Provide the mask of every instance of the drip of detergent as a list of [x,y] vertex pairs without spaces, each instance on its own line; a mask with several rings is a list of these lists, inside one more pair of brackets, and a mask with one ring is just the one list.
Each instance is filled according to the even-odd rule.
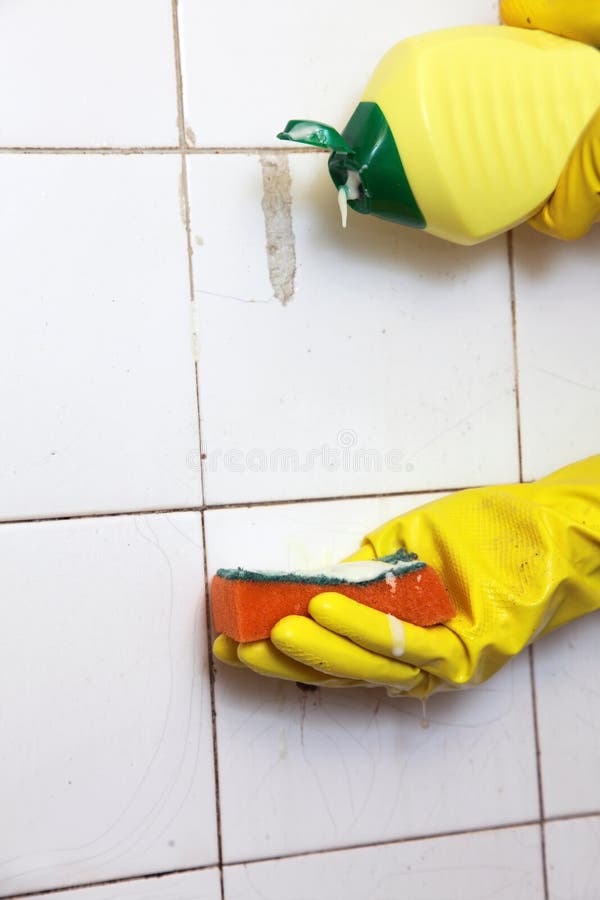
[[406,643],[404,626],[401,620],[391,614],[387,614],[387,616],[390,628],[391,644],[391,650],[393,657],[397,659],[401,658],[405,650]]
[[[420,698],[420,701],[422,709],[422,713],[420,721],[420,725],[421,729],[426,730],[430,728],[430,721],[427,716],[427,698]],[[404,690],[394,686],[387,686],[387,695],[391,698],[405,698],[406,694]]]
[[352,170],[348,172],[348,177],[346,183],[338,188],[338,204],[340,209],[343,229],[347,227],[347,222],[348,200],[357,200],[360,196],[360,176],[358,172]]

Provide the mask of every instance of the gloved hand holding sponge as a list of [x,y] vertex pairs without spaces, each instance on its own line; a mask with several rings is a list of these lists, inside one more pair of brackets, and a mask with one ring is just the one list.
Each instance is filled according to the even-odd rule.
[[[538,482],[467,490],[438,499],[392,521],[370,534],[350,562],[379,563],[382,572],[374,571],[365,602],[360,602],[354,589],[343,592],[344,579],[319,581],[300,608],[267,626],[268,636],[242,643],[222,633],[214,643],[214,655],[223,662],[277,678],[326,687],[385,687],[392,694],[425,698],[434,692],[481,684],[537,638],[600,607],[600,455],[566,467]],[[600,110],[592,110],[551,196],[530,221],[535,228],[560,239],[575,239],[585,234],[600,217]],[[503,21],[520,29],[540,29],[594,46],[600,46],[600,4],[590,0],[501,0]],[[418,611],[399,596],[395,614],[391,611],[383,582],[394,592],[419,597],[420,584],[429,619],[419,619]],[[335,152],[344,156],[344,137],[324,131],[316,139],[336,141],[332,178],[346,178]],[[428,569],[437,574],[451,601],[449,608],[432,579],[419,580]]]
[[600,607],[600,455],[565,468],[537,482],[466,490],[436,500],[386,524],[368,536],[353,560],[386,559],[403,547],[415,552],[440,576],[457,611],[454,616],[442,624],[424,627],[401,621],[335,591],[317,593],[308,605],[308,616],[289,615],[274,625],[269,639],[240,644],[222,635],[215,640],[214,653],[223,662],[246,667],[264,675],[320,686],[385,686],[393,692],[423,698],[435,691],[481,684],[536,638]]

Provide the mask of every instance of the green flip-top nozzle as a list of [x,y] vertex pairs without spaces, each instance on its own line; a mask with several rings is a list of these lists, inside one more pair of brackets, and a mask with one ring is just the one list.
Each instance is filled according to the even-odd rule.
[[307,120],[290,120],[283,131],[276,136],[280,139],[292,141],[349,155],[354,155],[354,151],[335,128],[319,122]]
[[426,221],[412,191],[394,136],[383,112],[377,103],[361,100],[341,135],[332,127],[319,122],[307,120],[291,120],[277,137],[331,151],[328,162],[329,172],[338,194],[342,222],[345,227],[348,207],[359,213],[370,214],[417,228],[426,228]]

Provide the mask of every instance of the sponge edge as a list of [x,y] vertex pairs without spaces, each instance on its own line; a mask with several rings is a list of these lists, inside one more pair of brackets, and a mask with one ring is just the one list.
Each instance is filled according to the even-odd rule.
[[378,571],[365,569],[364,564],[342,563],[323,573],[287,573],[251,572],[247,570],[219,570],[212,580],[211,603],[214,626],[216,631],[242,643],[268,638],[273,627],[281,619],[289,615],[307,615],[310,600],[319,593],[333,589],[370,607],[416,625],[425,626],[435,625],[448,620],[455,614],[455,608],[438,574],[429,566],[412,556],[408,565],[405,558],[401,564],[392,565],[380,563]]

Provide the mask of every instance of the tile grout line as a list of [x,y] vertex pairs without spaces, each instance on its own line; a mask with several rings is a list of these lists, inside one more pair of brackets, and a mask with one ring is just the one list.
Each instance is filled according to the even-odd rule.
[[529,648],[529,662],[532,703],[532,714],[533,718],[536,764],[538,799],[540,819],[540,845],[544,892],[545,900],[549,900],[549,889],[548,866],[545,830],[546,823],[541,762],[541,747],[539,735],[539,728],[534,655],[534,648],[532,644]]
[[179,20],[178,0],[172,0],[172,31],[174,55],[175,73],[176,88],[177,122],[179,142],[178,151],[182,152],[186,147],[183,101],[183,90]]
[[550,824],[562,822],[587,820],[588,819],[600,819],[600,806],[596,811],[592,811],[583,813],[567,813],[549,816],[544,819],[544,824]]
[[[541,748],[538,713],[534,653],[534,647],[530,646],[528,650],[535,753],[538,800],[540,819],[540,846],[544,896],[545,900],[549,900],[548,863],[545,836],[545,817],[541,760]],[[519,468],[519,481],[523,484],[522,420],[521,413],[519,358],[518,351],[517,305],[515,261],[514,250],[514,235],[511,230],[507,235],[507,248],[509,271],[511,315],[515,390],[515,410],[517,422],[517,433]]]
[[517,424],[517,437],[519,468],[519,481],[523,483],[522,422],[521,413],[520,380],[518,349],[516,294],[516,287],[513,232],[509,231],[507,235],[507,249],[509,273],[509,280],[511,315],[514,379],[515,409]]
[[206,533],[204,516],[202,513],[202,535],[203,567],[205,590],[205,609],[207,660],[207,666],[209,674],[209,686],[210,692],[214,779],[215,789],[215,807],[217,839],[218,868],[219,872],[221,900],[225,900],[225,894],[223,860],[222,820],[219,759],[218,746],[217,719],[215,677],[215,668],[212,653],[211,624],[209,596],[209,584],[206,543]]
[[65,146],[61,147],[49,146],[0,146],[0,155],[20,154],[27,155],[128,155],[157,154],[174,155],[180,153],[180,147],[172,144],[162,146],[124,146],[120,147],[106,146]]
[[25,900],[25,898],[44,896],[53,897],[56,893],[67,892],[72,893],[74,900],[78,892],[97,888],[127,884],[136,882],[157,881],[178,875],[206,871],[217,868],[216,863],[203,866],[183,867],[182,868],[158,872],[128,876],[91,882],[86,882],[73,885],[64,885],[46,889],[27,891],[9,895],[0,895],[0,900]]
[[303,147],[242,146],[235,147],[213,146],[201,147],[191,146],[185,142],[181,145],[109,147],[105,146],[65,146],[61,147],[45,146],[0,146],[0,155],[18,154],[29,155],[176,155],[180,154],[189,155],[257,155],[264,153],[290,155],[323,154],[321,148]]
[[[181,38],[179,20],[178,0],[172,0],[172,15],[177,94],[177,113],[180,149],[181,170],[180,191],[186,239],[191,330],[194,378],[195,382],[198,448],[199,454],[202,448],[197,335],[195,324],[195,299],[190,204],[186,153],[187,147],[181,55]],[[220,785],[219,779],[218,738],[216,722],[215,672],[212,660],[212,649],[210,619],[209,588],[206,545],[205,515],[201,511],[205,617],[205,633],[211,716],[214,785],[215,817],[220,894],[221,900],[225,900],[222,843]],[[199,477],[202,500],[204,500],[204,477],[202,464],[199,466]]]
[[365,844],[357,844],[338,847],[332,847],[310,851],[300,852],[256,859],[230,861],[224,864],[226,868],[241,865],[251,865],[255,863],[274,862],[305,857],[313,857],[350,851],[357,851],[383,847],[410,844],[426,841],[432,841],[464,836],[468,837],[476,835],[500,832],[523,828],[540,827],[541,823],[537,818],[520,822],[516,822],[493,826],[474,827],[455,831],[451,830],[438,833],[428,833],[404,838],[375,841]]
[[39,524],[70,521],[102,519],[137,516],[168,515],[183,513],[203,513],[215,511],[277,507],[346,501],[397,498],[455,492],[477,488],[479,485],[427,488],[410,491],[401,491],[347,495],[318,496],[305,498],[278,499],[207,504],[187,506],[140,509],[128,509],[91,513],[73,513],[44,516],[37,516],[0,520],[0,526]]
[[[222,867],[227,868],[240,865],[249,865],[336,853],[412,843],[456,837],[499,832],[520,828],[541,827],[541,821],[536,819],[499,825],[420,835],[406,838],[337,847],[333,847],[312,851],[303,851],[277,856],[252,859],[245,859],[224,863]],[[0,900],[21,900],[25,898],[37,896],[51,896],[59,892],[74,892],[109,885],[125,884],[138,881],[157,880],[176,875],[205,871],[217,868],[215,863],[202,866],[182,867],[177,869],[92,882],[24,892],[2,896]],[[600,818],[600,810],[594,812],[566,814],[548,817],[546,823],[578,821]]]
[[[282,861],[304,857],[316,857],[329,854],[349,852],[389,846],[408,844],[424,841],[499,832],[520,828],[540,826],[539,820],[528,820],[526,821],[501,825],[422,835],[400,839],[385,840],[368,843],[297,852],[277,856],[235,860],[223,864],[224,868]],[[186,867],[167,871],[101,881],[20,893],[2,897],[0,900],[21,900],[28,897],[39,896],[50,896],[61,891],[75,891],[97,887],[130,883],[136,881],[157,880],[179,874],[183,874],[209,870],[217,867],[214,865]]]

